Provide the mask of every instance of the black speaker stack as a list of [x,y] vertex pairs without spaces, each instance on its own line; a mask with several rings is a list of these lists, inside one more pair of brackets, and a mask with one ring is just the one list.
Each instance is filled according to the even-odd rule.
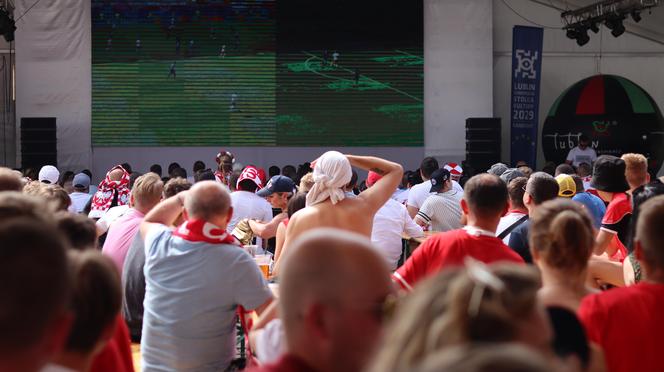
[[39,168],[44,165],[52,165],[57,166],[57,148],[56,125],[56,118],[21,118],[21,146],[22,168]]
[[465,163],[473,169],[475,174],[485,172],[492,165],[501,161],[501,118],[468,118],[466,121],[466,159]]

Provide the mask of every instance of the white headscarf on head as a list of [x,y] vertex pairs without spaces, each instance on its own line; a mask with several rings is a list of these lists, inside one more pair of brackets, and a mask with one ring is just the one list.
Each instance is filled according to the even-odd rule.
[[345,198],[343,188],[350,182],[352,175],[352,169],[349,161],[344,155],[336,151],[328,151],[321,156],[316,162],[313,172],[314,185],[307,194],[306,201],[306,206],[311,206],[323,202],[329,198],[334,205]]

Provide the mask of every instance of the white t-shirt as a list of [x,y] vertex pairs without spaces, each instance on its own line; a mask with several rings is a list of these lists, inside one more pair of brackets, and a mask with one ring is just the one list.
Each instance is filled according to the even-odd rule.
[[456,181],[452,180],[452,186],[453,190],[455,190],[461,193],[462,196],[464,193],[463,187]]
[[[499,236],[500,234],[514,223],[527,214],[519,212],[510,212],[501,218],[496,230],[496,236]],[[503,242],[508,245],[511,233],[504,238],[503,237]]]
[[391,197],[394,201],[395,200],[401,204],[406,204],[408,200],[409,193],[409,189],[397,189],[393,194]]
[[407,206],[411,206],[420,209],[426,199],[430,194],[430,190],[432,186],[431,181],[429,180],[413,186],[410,190],[408,195]]
[[[269,222],[273,219],[272,208],[269,202],[253,193],[245,191],[236,191],[231,194],[233,210],[233,215],[228,225],[227,231],[232,232],[239,221],[245,218],[252,219],[256,219],[265,222]],[[257,238],[256,244],[260,246],[262,245],[262,239]]]
[[126,214],[130,209],[129,205],[123,205],[110,208],[98,221],[97,219],[96,225],[100,235],[107,232],[111,225],[118,219]]
[[281,319],[277,318],[271,321],[262,329],[257,331],[255,341],[256,339],[255,354],[259,361],[263,364],[275,363],[280,357],[286,353],[286,343],[284,327]]
[[92,197],[92,195],[85,193],[75,191],[69,195],[72,203],[71,207],[72,207],[74,213],[81,213],[85,208],[88,202]]
[[571,161],[573,166],[576,167],[581,163],[586,163],[590,165],[597,159],[597,154],[592,148],[588,147],[584,150],[581,150],[578,146],[573,148],[569,152],[566,160]]
[[424,234],[422,228],[413,221],[410,217],[405,206],[390,198],[380,210],[374,215],[372,234],[371,239],[373,244],[378,250],[381,255],[386,259],[391,270],[395,270],[402,251],[402,234],[405,233],[412,237],[422,237]]
[[[430,180],[421,183],[412,187],[409,192],[408,197],[407,206],[411,206],[420,209],[429,195],[431,195],[430,188],[431,190],[432,185]],[[464,191],[460,184],[456,181],[452,181],[452,189],[460,193],[462,198]]]

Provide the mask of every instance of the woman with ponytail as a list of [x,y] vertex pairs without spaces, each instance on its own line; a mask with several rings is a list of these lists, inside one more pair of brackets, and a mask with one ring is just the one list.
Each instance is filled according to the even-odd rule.
[[[541,273],[542,286],[538,293],[539,301],[547,307],[552,321],[555,335],[554,346],[558,355],[575,355],[579,357],[581,370],[595,372],[606,370],[603,352],[597,345],[588,342],[585,333],[576,317],[582,298],[597,291],[587,285],[588,275],[588,263],[593,251],[595,235],[591,218],[581,204],[570,200],[556,199],[544,203],[532,213],[529,243],[532,256]],[[570,328],[577,332],[570,332]]]
[[546,306],[560,306],[576,312],[583,297],[595,291],[586,285],[588,266],[594,243],[594,234],[591,219],[581,205],[569,200],[558,199],[543,203],[531,216],[530,248],[534,261],[541,271],[543,285],[538,295]]

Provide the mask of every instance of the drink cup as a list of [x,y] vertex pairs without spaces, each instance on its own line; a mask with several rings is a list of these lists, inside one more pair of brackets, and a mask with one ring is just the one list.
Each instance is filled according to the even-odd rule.
[[266,280],[269,279],[269,271],[271,260],[271,255],[269,254],[264,254],[260,255],[256,255],[254,258],[256,263],[260,269],[263,275]]

